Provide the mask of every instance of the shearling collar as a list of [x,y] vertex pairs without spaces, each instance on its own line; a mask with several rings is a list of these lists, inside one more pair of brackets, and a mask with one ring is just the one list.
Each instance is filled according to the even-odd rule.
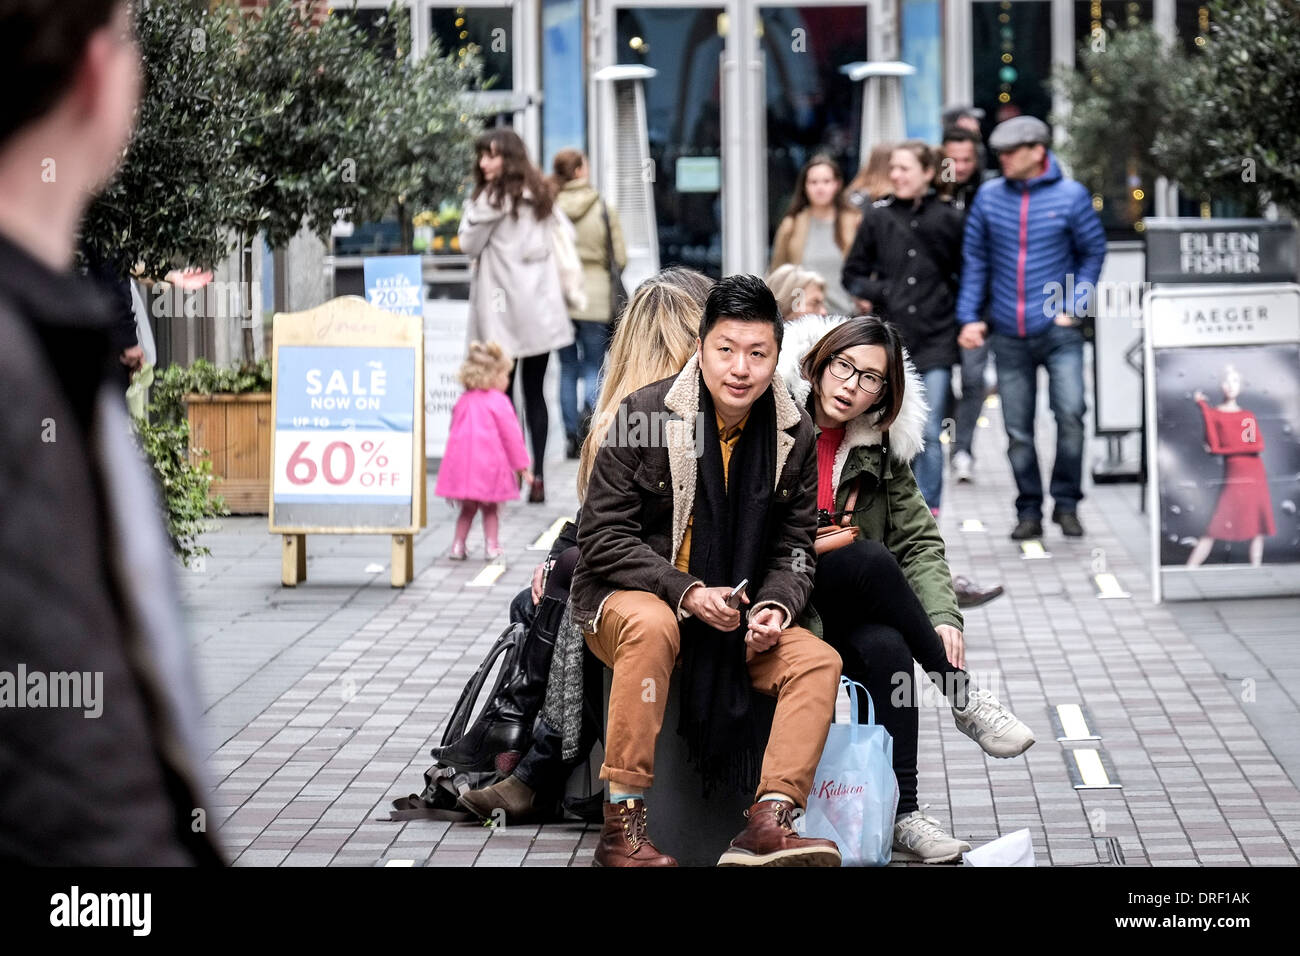
[[[664,407],[679,416],[664,425],[664,436],[668,452],[673,494],[673,525],[672,554],[677,555],[693,510],[697,476],[697,462],[695,430],[699,413],[699,361],[697,352],[686,364],[665,395]],[[799,409],[792,398],[781,374],[777,371],[770,386],[773,390],[777,431],[775,468],[772,487],[777,486],[788,458],[796,442],[793,432],[801,420]]]
[[[824,316],[808,315],[793,320],[785,326],[782,349],[778,362],[778,371],[789,384],[793,400],[800,405],[806,405],[812,387],[799,372],[799,364],[804,356],[826,333],[847,320],[845,316]],[[890,455],[896,461],[908,463],[924,450],[924,427],[929,411],[923,384],[910,359],[904,351],[906,381],[902,409],[890,428]],[[836,459],[834,476],[837,487],[844,462],[852,449],[861,446],[880,446],[883,434],[878,426],[878,415],[869,418],[863,414],[846,425],[845,436]]]

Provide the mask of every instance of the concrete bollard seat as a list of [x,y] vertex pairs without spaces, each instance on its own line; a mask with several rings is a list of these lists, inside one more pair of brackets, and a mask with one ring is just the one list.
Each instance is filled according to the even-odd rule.
[[[669,689],[664,724],[656,745],[653,787],[646,792],[649,832],[660,850],[673,856],[684,866],[712,866],[747,822],[742,814],[753,803],[753,793],[715,792],[707,799],[703,797],[699,772],[689,761],[685,740],[676,732],[680,702],[680,668],[675,668]],[[760,737],[765,743],[770,734],[777,699],[752,690],[752,717],[759,723]],[[604,668],[604,718],[607,724],[612,672]]]

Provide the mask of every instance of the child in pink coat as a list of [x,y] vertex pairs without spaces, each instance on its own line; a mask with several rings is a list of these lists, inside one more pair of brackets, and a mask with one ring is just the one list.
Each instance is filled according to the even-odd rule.
[[481,510],[488,559],[495,559],[503,553],[498,537],[498,504],[519,497],[520,480],[532,482],[523,434],[510,399],[505,395],[512,363],[497,343],[472,342],[458,378],[466,390],[454,406],[447,447],[439,469],[435,495],[461,502],[449,558],[456,560],[466,560],[466,539],[475,514]]

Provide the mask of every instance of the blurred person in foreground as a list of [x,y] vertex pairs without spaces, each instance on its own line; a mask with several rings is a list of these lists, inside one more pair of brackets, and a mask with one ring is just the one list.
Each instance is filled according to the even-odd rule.
[[[52,865],[185,865],[222,863],[205,804],[196,693],[171,579],[172,560],[157,512],[157,491],[130,434],[121,383],[112,304],[72,269],[77,228],[89,199],[114,171],[129,137],[141,86],[140,60],[126,0],[0,0],[0,77],[6,89],[23,91],[0,104],[0,400],[7,411],[0,423],[0,701],[0,862]],[[139,502],[153,500],[153,516],[142,520]]]

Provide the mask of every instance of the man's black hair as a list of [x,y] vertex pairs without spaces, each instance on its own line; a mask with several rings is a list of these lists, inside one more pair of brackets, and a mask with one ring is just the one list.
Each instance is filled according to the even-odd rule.
[[705,306],[699,332],[702,341],[707,336],[717,322],[726,319],[768,323],[772,325],[778,350],[782,342],[784,322],[774,294],[759,276],[742,274],[726,277],[717,282],[710,291]]
[[982,144],[982,138],[978,133],[962,127],[950,127],[944,130],[941,142],[943,143],[963,141],[973,143],[978,149]]
[[91,35],[109,23],[123,0],[0,0],[0,87],[9,93],[0,100],[0,147],[27,124],[47,113],[69,88]]

